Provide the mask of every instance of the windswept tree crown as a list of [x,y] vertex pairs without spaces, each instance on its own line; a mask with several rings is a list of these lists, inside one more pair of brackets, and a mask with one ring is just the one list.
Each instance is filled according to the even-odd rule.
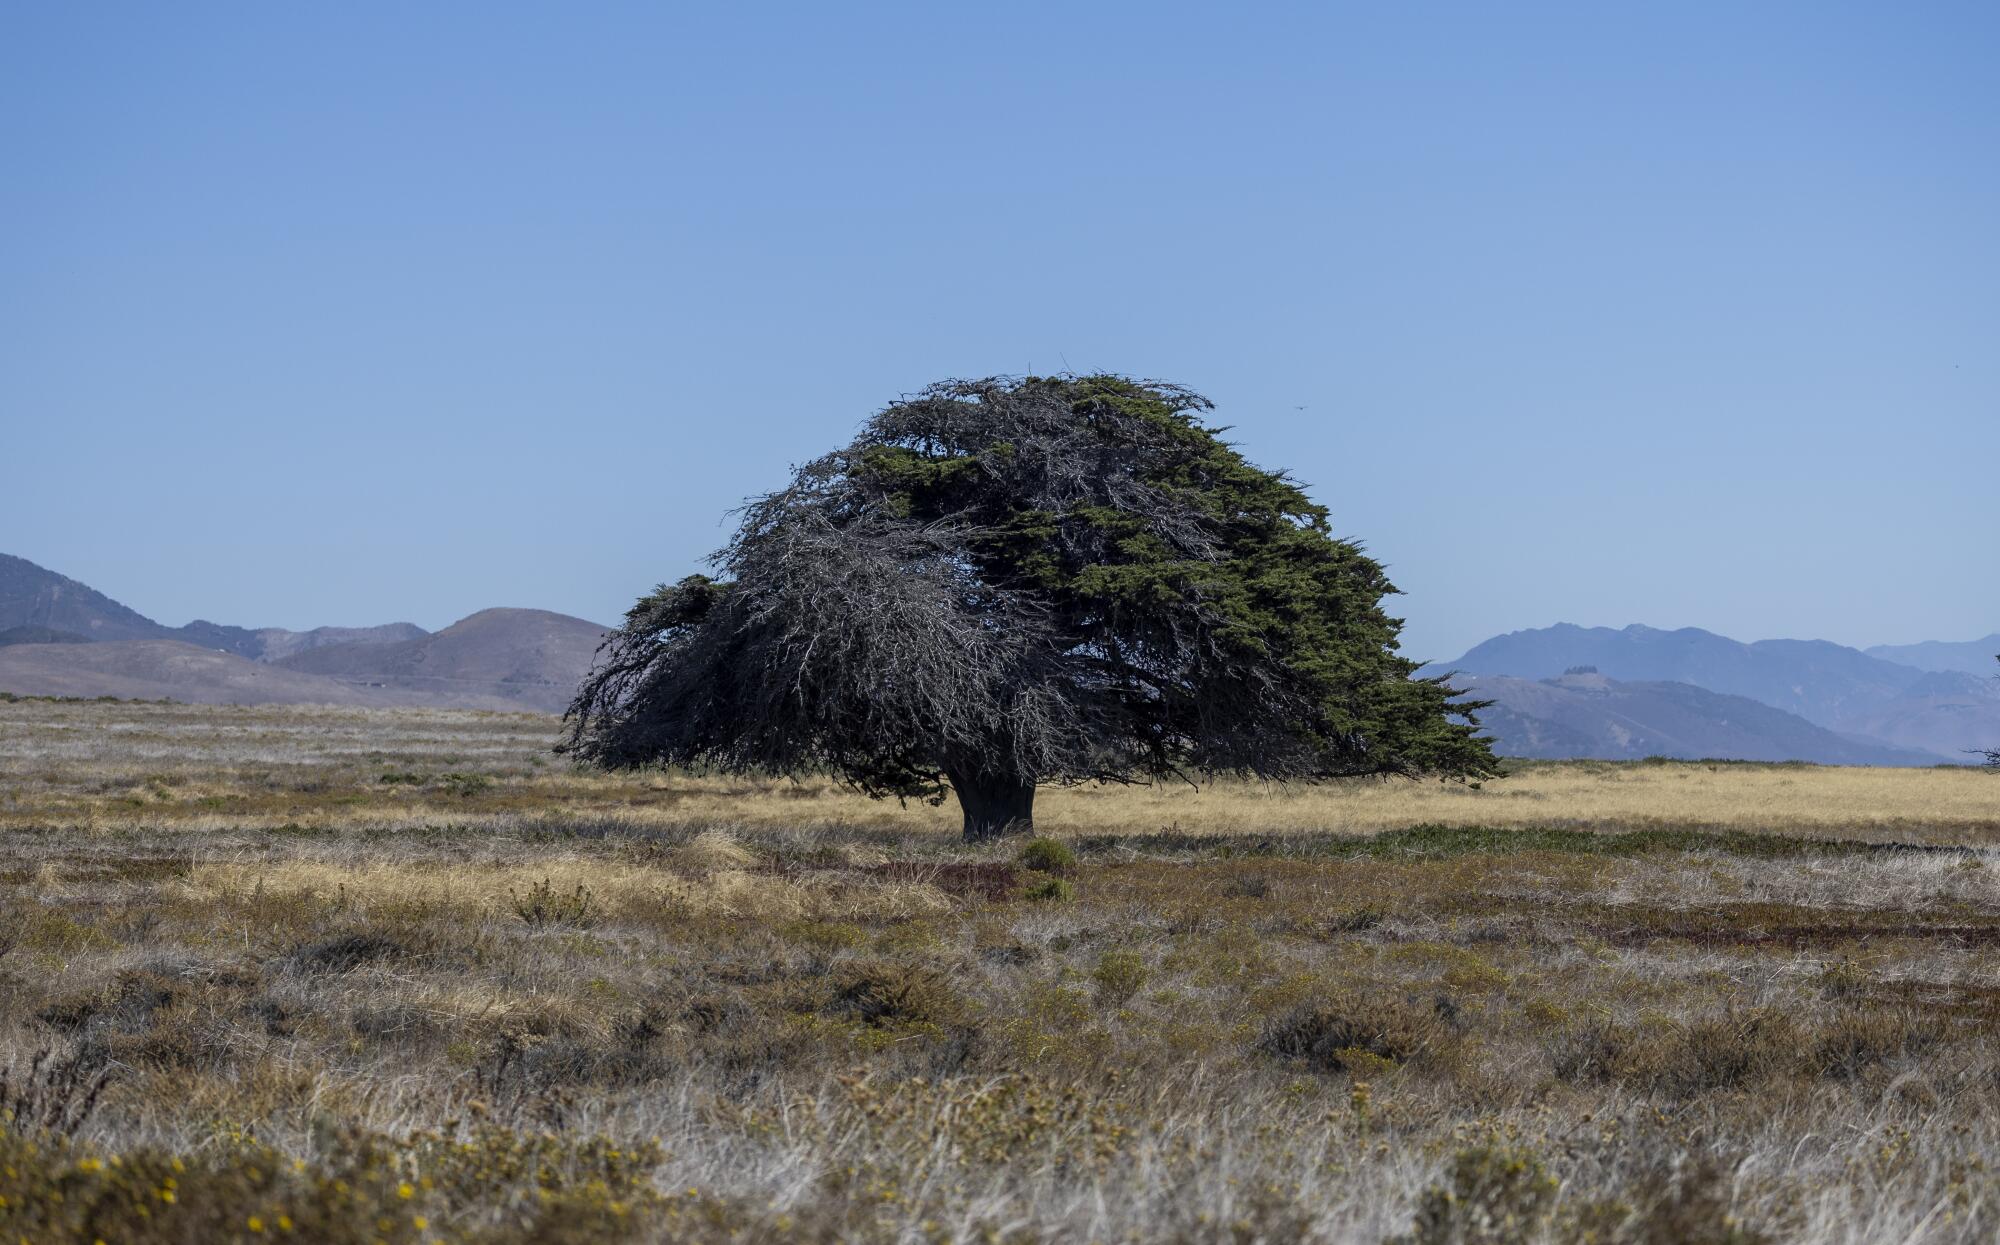
[[788,487],[748,504],[734,539],[712,559],[720,577],[693,576],[639,600],[574,702],[565,749],[614,767],[664,762],[746,771],[834,770],[873,794],[941,796],[945,784],[1027,783],[1224,773],[1307,779],[1369,773],[1488,773],[1493,759],[1443,680],[1421,679],[1393,647],[1400,624],[1380,607],[1393,586],[1356,544],[1330,536],[1327,513],[1284,474],[1254,468],[1200,420],[1212,404],[1180,386],[1103,376],[950,381],[888,406],[847,447],[803,466]]

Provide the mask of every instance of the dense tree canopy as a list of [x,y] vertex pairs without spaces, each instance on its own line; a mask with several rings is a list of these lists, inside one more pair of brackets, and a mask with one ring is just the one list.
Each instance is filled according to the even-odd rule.
[[1399,624],[1380,606],[1392,585],[1357,545],[1331,536],[1327,513],[1283,474],[1254,468],[1201,421],[1211,403],[1178,386],[1105,376],[950,381],[888,406],[847,447],[802,467],[789,487],[749,504],[733,541],[712,560],[721,577],[693,576],[639,600],[573,703],[564,749],[599,765],[681,764],[753,772],[833,771],[873,794],[960,797],[970,838],[1028,826],[1036,784],[1226,774],[1309,780],[1359,774],[1489,774],[1494,763],[1463,702],[1394,651]]

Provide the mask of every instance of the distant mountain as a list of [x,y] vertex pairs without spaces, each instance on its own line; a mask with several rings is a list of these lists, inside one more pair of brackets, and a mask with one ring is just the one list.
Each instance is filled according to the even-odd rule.
[[1940,758],[1929,753],[1852,739],[1750,698],[1718,693],[1685,683],[1666,681],[1620,682],[1597,673],[1574,673],[1540,681],[1504,676],[1477,676],[1456,681],[1469,694],[1495,702],[1479,716],[1500,755],[1536,758],[1638,759],[1650,756],[1775,761],[1793,760],[1842,765],[1912,766],[1936,764]]
[[1842,723],[1888,705],[1922,676],[1915,670],[1825,641],[1769,640],[1747,644],[1694,627],[1668,631],[1636,624],[1620,629],[1559,624],[1548,628],[1515,632],[1488,640],[1441,668],[1535,680],[1556,677],[1569,668],[1589,664],[1613,680],[1679,682],[1727,694],[1745,696],[1833,729],[1845,729]]
[[1902,747],[1925,749],[1952,760],[1968,760],[1966,749],[2000,749],[2000,679],[1954,671],[1938,671],[1925,674],[1899,697],[1885,705],[1845,721],[1842,729]]
[[0,554],[0,629],[37,626],[84,636],[91,640],[125,640],[158,638],[169,630],[84,584],[15,556]]
[[1967,748],[1992,747],[1999,684],[1960,672],[1927,672],[1825,641],[1773,640],[1744,643],[1694,627],[1668,631],[1637,625],[1617,629],[1562,624],[1499,636],[1474,647],[1456,662],[1429,667],[1427,674],[1456,669],[1468,675],[1502,676],[1531,681],[1551,679],[1572,668],[1589,666],[1610,679],[1630,683],[1677,683],[1750,699],[1797,716],[1834,733],[1883,747],[1924,750],[1936,761],[1965,762]]
[[527,707],[513,699],[467,688],[443,694],[356,685],[173,640],[140,640],[74,644],[31,644],[0,647],[0,689],[18,694],[153,700],[166,699],[199,704],[329,704],[391,707],[419,705],[517,711]]
[[17,557],[0,554],[0,633],[35,626],[95,641],[170,639],[255,660],[274,661],[306,649],[335,643],[398,643],[429,634],[412,623],[396,623],[373,627],[323,627],[301,633],[279,628],[247,628],[197,620],[177,629],[166,627],[83,584]]
[[1958,671],[1981,675],[2000,675],[2000,664],[1996,664],[1996,656],[2000,656],[2000,631],[1979,640],[1964,642],[1942,642],[1934,641],[1905,645],[1878,645],[1864,651],[1870,656],[1927,671]]
[[477,613],[434,635],[408,622],[371,627],[322,627],[307,631],[240,627],[199,620],[177,629],[163,626],[89,587],[18,557],[0,554],[0,690],[29,695],[105,696],[210,703],[407,704],[561,712],[592,665],[606,628],[577,618],[531,609],[491,609]]
[[328,677],[353,686],[394,688],[440,695],[471,694],[499,697],[546,712],[563,712],[592,663],[607,628],[578,618],[540,610],[495,608],[479,612],[435,634],[394,644],[332,644],[296,653],[276,663],[286,669]]

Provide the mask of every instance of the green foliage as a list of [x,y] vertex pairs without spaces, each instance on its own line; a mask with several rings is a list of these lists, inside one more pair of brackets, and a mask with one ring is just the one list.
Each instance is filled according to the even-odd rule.
[[491,787],[493,780],[488,776],[479,774],[455,772],[448,772],[438,776],[437,783],[446,791],[462,798],[478,795]]
[[[1133,482],[1187,505],[1205,519],[1216,548],[1206,557],[1173,543],[1137,506],[1099,503],[1055,506],[1017,474],[1025,460],[1012,442],[877,445],[861,453],[859,463],[915,522],[938,523],[971,516],[990,534],[972,540],[970,551],[989,583],[1030,588],[1043,597],[1074,642],[1105,650],[1114,668],[1166,643],[1166,633],[1194,613],[1215,618],[1213,671],[1196,673],[1191,684],[1165,686],[1149,726],[1199,707],[1175,701],[1216,674],[1263,672],[1299,689],[1325,716],[1291,724],[1329,744],[1351,737],[1366,739],[1377,756],[1361,768],[1480,774],[1492,772],[1491,756],[1446,709],[1447,691],[1437,682],[1411,679],[1417,665],[1393,654],[1400,624],[1380,609],[1380,598],[1395,591],[1381,568],[1354,543],[1332,538],[1329,514],[1283,473],[1255,468],[1199,418],[1207,403],[1180,390],[1109,375],[1026,379],[1001,388],[1012,395],[1049,395],[1113,437],[1122,416],[1157,438],[1165,448],[1131,454]],[[1158,682],[1136,677],[1150,697],[1163,689]]]
[[1077,865],[1077,857],[1072,849],[1060,841],[1044,838],[1036,838],[1025,845],[1018,858],[1021,865],[1030,870],[1053,874],[1064,874],[1073,871]]
[[1027,826],[1034,783],[1231,773],[1312,780],[1359,774],[1485,776],[1499,769],[1457,692],[1396,652],[1401,623],[1382,607],[1394,585],[1357,543],[1334,537],[1328,512],[1283,473],[1254,467],[1202,420],[1212,405],[1179,386],[1094,375],[949,382],[887,407],[848,448],[805,465],[789,487],[755,502],[716,563],[730,578],[692,577],[640,600],[574,701],[565,750],[602,765],[682,764],[734,771],[836,772],[873,794],[941,798],[947,782],[958,793],[972,838]]
[[1059,877],[1051,877],[1029,888],[1022,896],[1028,900],[1038,902],[1065,903],[1075,899],[1075,890],[1071,883]]
[[1091,974],[1100,1001],[1115,1006],[1123,1005],[1143,988],[1150,976],[1150,971],[1143,957],[1134,951],[1107,951],[1100,957]]

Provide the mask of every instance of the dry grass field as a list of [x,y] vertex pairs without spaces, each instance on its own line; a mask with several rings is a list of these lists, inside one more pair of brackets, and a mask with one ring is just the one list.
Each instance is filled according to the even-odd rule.
[[490,714],[12,701],[0,713],[0,1242],[806,1241],[1611,1243],[1990,1242],[2000,1230],[2000,778],[1984,773],[1694,764],[1536,765],[1480,786],[1362,782],[1327,788],[1081,789],[1041,797],[1042,843],[963,847],[953,809],[871,802],[825,784],[579,774],[548,753],[551,719]]

